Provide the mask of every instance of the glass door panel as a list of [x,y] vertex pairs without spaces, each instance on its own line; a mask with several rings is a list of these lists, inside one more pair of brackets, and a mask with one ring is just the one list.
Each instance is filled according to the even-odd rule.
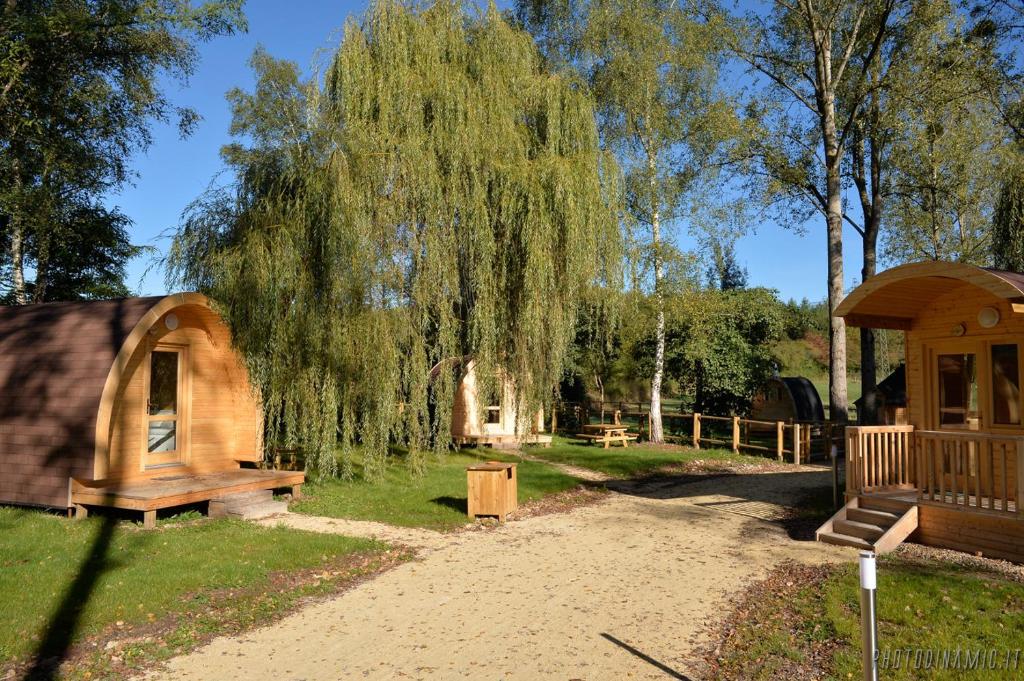
[[980,413],[978,405],[977,358],[976,353],[937,354],[938,410],[938,423],[940,428],[978,430],[980,426]]
[[147,445],[145,466],[149,467],[178,464],[182,462],[179,427],[182,377],[182,351],[174,349],[159,349],[151,352],[149,363],[149,381],[147,401]]

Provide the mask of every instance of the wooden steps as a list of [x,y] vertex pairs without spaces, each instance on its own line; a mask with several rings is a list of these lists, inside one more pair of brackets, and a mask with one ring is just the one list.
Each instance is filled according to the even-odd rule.
[[210,518],[221,518],[225,517],[250,520],[260,519],[288,512],[288,504],[284,501],[275,501],[271,490],[259,490],[221,497],[210,501],[208,513]]
[[853,499],[817,530],[816,539],[823,542],[865,550],[870,550],[880,554],[893,550],[909,536],[918,527],[918,509],[916,505],[902,499],[879,496],[861,496]]

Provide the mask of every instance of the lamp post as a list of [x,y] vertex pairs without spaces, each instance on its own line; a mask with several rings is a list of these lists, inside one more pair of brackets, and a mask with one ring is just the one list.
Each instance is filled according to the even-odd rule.
[[860,575],[860,596],[862,639],[862,657],[863,677],[864,681],[878,681],[877,646],[876,587],[876,561],[875,554],[870,551],[861,551],[859,559]]

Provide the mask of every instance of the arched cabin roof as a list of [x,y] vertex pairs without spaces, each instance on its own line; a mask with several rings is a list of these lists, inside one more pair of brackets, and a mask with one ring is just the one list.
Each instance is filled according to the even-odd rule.
[[850,326],[904,330],[910,330],[917,313],[935,298],[966,285],[978,287],[1009,303],[1015,313],[1024,313],[1024,274],[998,270],[960,263],[930,261],[899,266],[876,275],[852,291],[837,308],[836,316],[843,317]]
[[154,297],[135,297],[98,301],[69,302],[0,307],[0,500],[55,506],[65,505],[69,477],[93,479],[97,454],[105,456],[113,401],[124,368],[149,329],[166,313],[185,304],[209,308],[209,300],[197,293],[185,293]]
[[810,380],[804,377],[779,377],[789,391],[793,401],[797,420],[802,421],[824,421],[824,410],[822,402],[816,388]]

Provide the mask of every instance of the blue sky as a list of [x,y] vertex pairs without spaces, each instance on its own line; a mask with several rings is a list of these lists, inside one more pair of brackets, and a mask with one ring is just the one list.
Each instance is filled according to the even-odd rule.
[[[200,62],[196,72],[186,85],[169,80],[164,87],[174,105],[195,108],[203,119],[189,138],[182,140],[173,124],[154,127],[154,142],[147,152],[136,155],[132,164],[137,175],[132,185],[109,197],[108,203],[117,206],[134,221],[133,242],[154,247],[161,255],[167,248],[167,232],[175,227],[184,208],[205,190],[222,167],[218,149],[229,140],[230,113],[223,95],[232,87],[252,88],[253,80],[247,61],[259,43],[275,56],[294,61],[305,68],[337,45],[346,16],[361,14],[367,2],[316,0],[250,0],[246,8],[250,29],[244,34],[215,40],[200,46]],[[748,269],[750,284],[777,288],[784,298],[820,300],[826,295],[826,247],[823,218],[814,218],[802,235],[767,221],[736,245],[740,262]],[[167,291],[162,270],[154,266],[152,255],[133,260],[128,269],[128,286],[141,295],[156,295]],[[861,262],[858,236],[849,228],[845,239],[847,285],[859,276]],[[697,244],[681,229],[676,242],[684,249],[694,248]]]

